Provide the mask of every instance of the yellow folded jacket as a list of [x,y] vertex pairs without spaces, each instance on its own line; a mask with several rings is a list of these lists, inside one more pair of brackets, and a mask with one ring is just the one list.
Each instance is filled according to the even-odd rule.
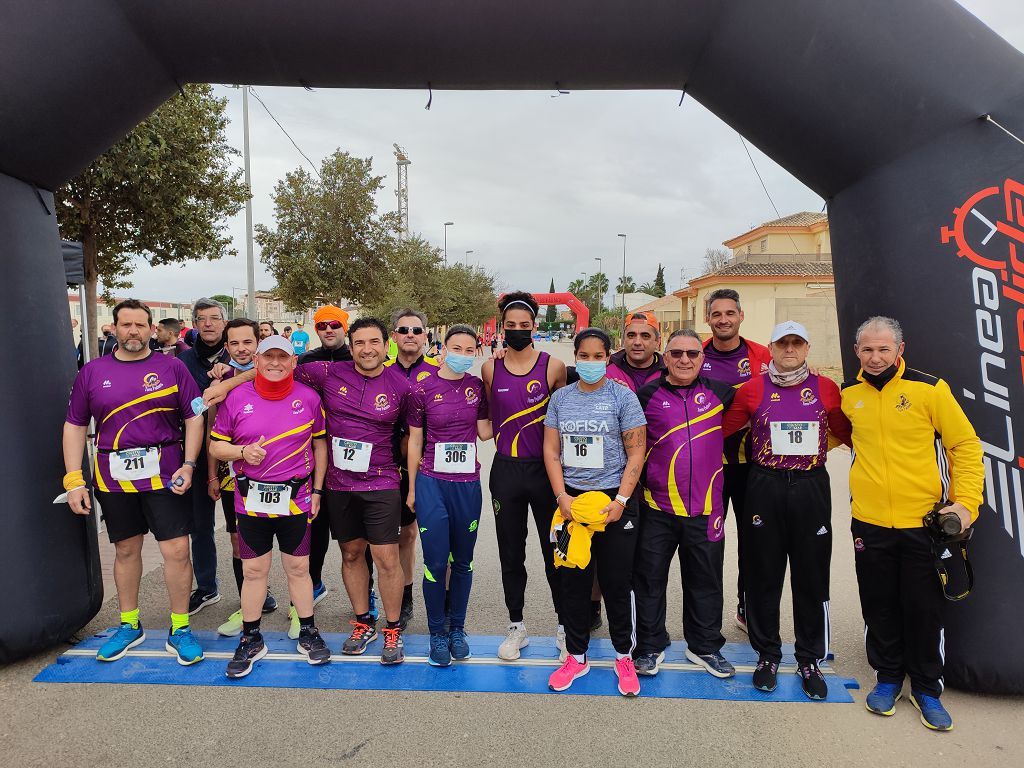
[[613,501],[607,494],[597,491],[584,492],[573,500],[571,507],[572,520],[566,521],[557,507],[554,512],[550,534],[554,547],[554,563],[555,567],[586,568],[591,560],[591,540],[594,533],[605,531],[605,517],[600,512]]

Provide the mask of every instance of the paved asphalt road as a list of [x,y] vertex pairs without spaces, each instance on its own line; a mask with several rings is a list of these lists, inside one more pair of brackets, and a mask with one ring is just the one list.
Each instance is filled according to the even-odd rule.
[[[944,699],[957,721],[954,733],[929,733],[904,699],[891,719],[871,715],[863,709],[864,689],[854,692],[855,704],[734,702],[537,695],[327,691],[277,689],[35,684],[31,678],[63,650],[61,646],[0,670],[0,764],[5,766],[182,765],[381,765],[440,766],[521,765],[618,766],[622,765],[779,766],[1024,766],[1024,710],[1020,699],[947,692]],[[849,454],[840,449],[830,457],[836,538],[832,569],[833,644],[838,672],[870,687],[873,676],[865,661],[849,530],[847,474]],[[506,626],[493,533],[486,514],[481,521],[469,630],[479,634],[502,634]],[[338,554],[332,550],[328,564],[330,594],[317,610],[321,629],[338,633],[349,618],[349,606],[341,587]],[[236,609],[228,540],[222,529],[218,534],[225,600],[196,616],[194,627],[211,630]],[[543,576],[530,579],[526,621],[534,634],[552,634],[555,622]],[[167,607],[159,568],[143,579],[143,615],[158,633]],[[726,639],[735,643],[746,638],[727,618],[734,603],[736,559],[729,522],[726,563]],[[669,604],[670,632],[681,638],[679,574],[674,569]],[[83,635],[116,623],[116,605],[111,599]],[[538,547],[531,537],[529,573],[543,574]],[[426,633],[421,597],[417,591],[417,612],[409,631]],[[283,609],[263,622],[266,629],[284,630],[286,618]],[[284,605],[287,588],[276,565],[271,584]],[[789,600],[783,606],[783,640],[792,641]],[[543,345],[566,360],[572,356],[569,344]],[[480,458],[488,467],[493,451],[486,445]]]

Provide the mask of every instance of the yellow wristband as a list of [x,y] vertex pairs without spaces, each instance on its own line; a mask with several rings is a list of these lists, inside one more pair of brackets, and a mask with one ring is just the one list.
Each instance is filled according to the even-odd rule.
[[63,479],[63,486],[66,491],[69,491],[86,485],[82,470],[75,470],[77,471],[68,472]]

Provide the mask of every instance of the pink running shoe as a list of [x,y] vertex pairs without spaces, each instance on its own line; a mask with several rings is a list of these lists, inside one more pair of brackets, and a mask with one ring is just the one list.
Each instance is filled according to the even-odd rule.
[[618,690],[623,696],[632,697],[636,697],[640,691],[640,685],[633,661],[631,657],[627,656],[619,659],[615,662],[615,672],[618,679]]
[[549,678],[549,688],[554,691],[563,691],[568,689],[573,684],[574,680],[587,674],[590,670],[589,662],[586,659],[582,664],[576,660],[572,655],[569,655],[561,667],[554,672]]

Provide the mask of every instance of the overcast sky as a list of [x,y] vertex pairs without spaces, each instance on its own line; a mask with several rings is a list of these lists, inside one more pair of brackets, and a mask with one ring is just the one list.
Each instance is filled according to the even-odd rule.
[[[576,92],[554,99],[549,92],[434,92],[430,111],[424,110],[426,91],[306,90],[258,87],[257,93],[315,164],[339,147],[358,157],[373,157],[375,174],[387,177],[377,205],[381,211],[396,208],[394,141],[409,153],[410,228],[441,248],[444,222],[448,220],[448,259],[466,259],[496,274],[500,288],[546,291],[553,276],[557,290],[598,268],[594,257],[602,257],[604,271],[617,277],[622,271],[622,242],[617,233],[627,233],[627,271],[639,284],[653,279],[658,263],[665,264],[668,290],[679,288],[681,268],[689,278],[699,273],[704,250],[775,217],[736,132],[690,98],[678,109],[679,92]],[[206,294],[242,292],[246,285],[244,211],[228,223],[238,255],[214,262],[152,268],[140,262],[129,294],[145,299],[184,301]],[[305,161],[255,99],[250,99],[250,130],[254,222],[273,226],[272,190],[276,180]],[[781,214],[821,210],[824,201],[748,143],[769,191]],[[1024,50],[1024,2],[1005,0],[965,0],[961,3],[1018,48]],[[241,91],[216,85],[215,93],[228,97],[229,142],[242,149]],[[274,282],[261,263],[256,245],[257,289],[271,288]]]

